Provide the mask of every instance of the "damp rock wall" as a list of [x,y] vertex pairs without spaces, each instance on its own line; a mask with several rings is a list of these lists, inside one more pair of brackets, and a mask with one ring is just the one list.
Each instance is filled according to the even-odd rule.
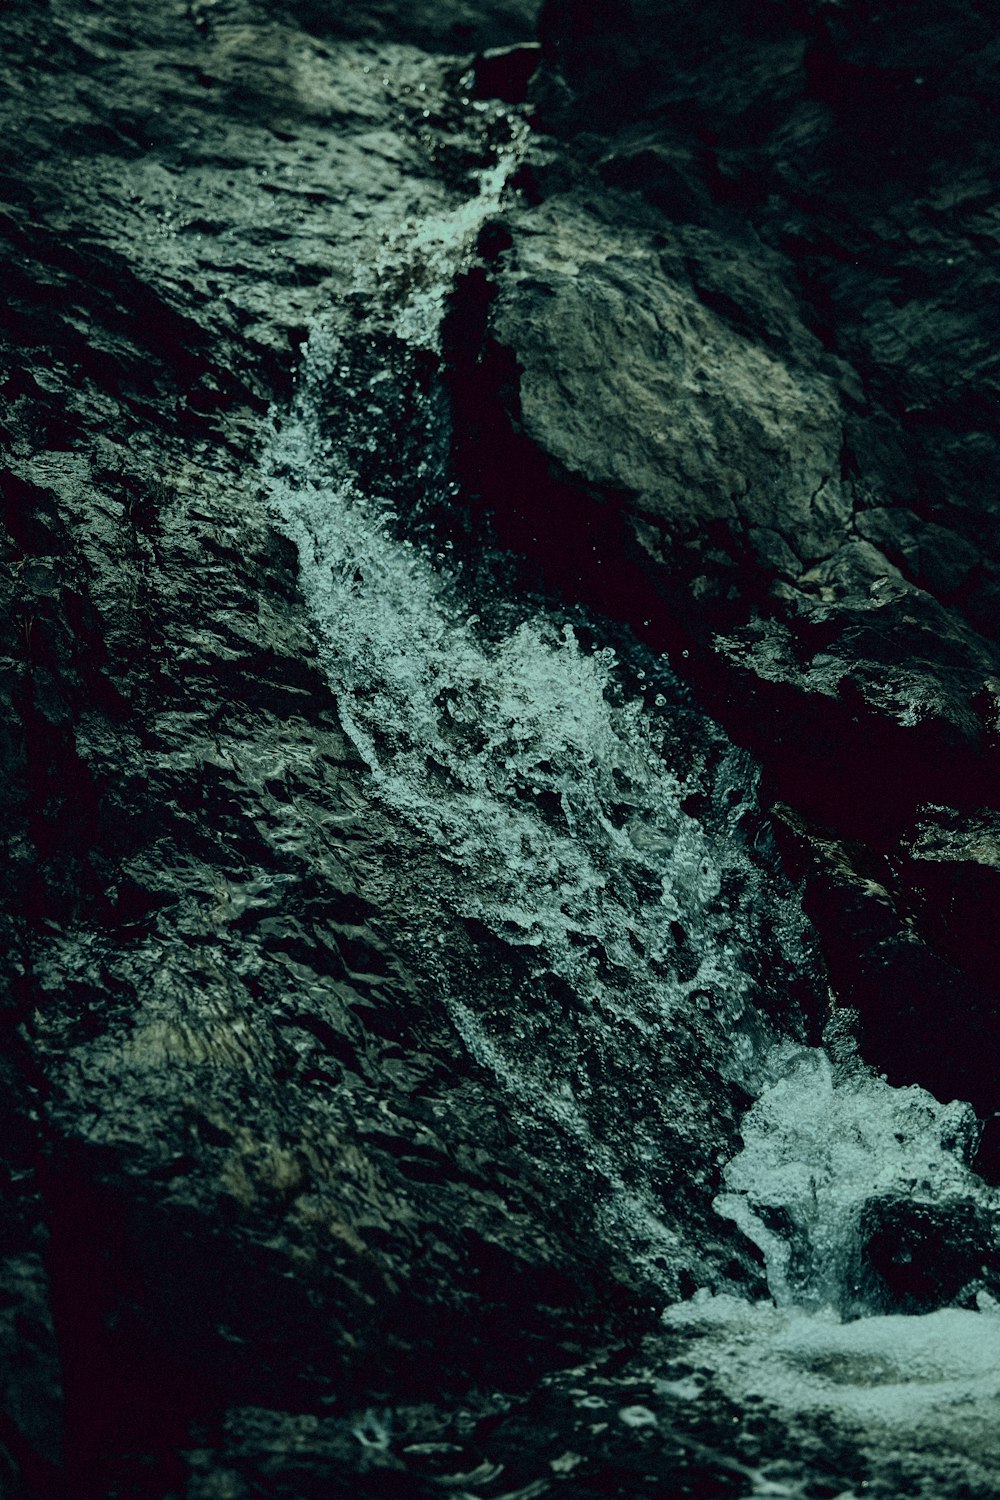
[[[494,239],[495,275],[471,288],[458,394],[480,379],[465,425],[467,473],[516,545],[537,555],[561,585],[633,620],[686,667],[729,730],[763,759],[791,856],[805,875],[840,1003],[859,1009],[868,1055],[900,1083],[916,1077],[944,1097],[971,1097],[985,1114],[995,1110],[997,721],[996,545],[997,363],[989,326],[996,290],[997,25],[983,6],[588,4],[552,1],[540,15],[543,65],[533,85],[538,135],[520,179],[526,199]],[[495,421],[473,422],[471,408],[491,400]],[[490,482],[515,465],[519,485]]]
[[[897,1115],[852,1053],[852,1007],[865,1059],[898,1081],[995,1110],[995,552],[987,475],[992,451],[990,14],[977,7],[578,5],[530,5],[326,5],[317,0],[171,0],[158,6],[50,0],[5,13],[0,141],[3,783],[0,1242],[0,1494],[7,1500],[205,1500],[327,1496],[745,1495],[786,1483],[837,1496],[870,1478],[873,1461],[851,1424],[742,1401],[739,1351],[718,1378],[661,1312],[698,1294],[732,1299],[755,1329],[786,1187],[745,1186],[768,1151],[744,1137],[796,1090],[766,1070],[789,1047],[810,1108],[777,1136],[813,1144],[814,1074],[849,1123],[871,1106],[881,1140]],[[914,1151],[847,1204],[878,1308],[954,1312],[957,1349],[989,1288],[994,1205],[969,1176],[981,1126],[914,1093]],[[927,1130],[947,1201],[910,1200]],[[886,1496],[927,1466],[891,1451],[878,1474]],[[741,1225],[712,1206],[726,1187],[749,1194]],[[835,1064],[817,1061],[833,988]],[[997,1171],[989,1123],[976,1162]],[[933,1471],[947,1495],[952,1449]]]

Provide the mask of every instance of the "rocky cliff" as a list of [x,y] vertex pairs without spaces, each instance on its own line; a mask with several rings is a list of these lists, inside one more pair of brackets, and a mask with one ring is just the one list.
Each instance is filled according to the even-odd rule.
[[[869,1057],[893,1076],[996,1110],[995,836],[997,799],[995,474],[997,443],[997,364],[987,313],[997,295],[994,81],[1000,44],[993,19],[982,6],[812,3],[691,7],[673,3],[590,6],[552,1],[540,18],[546,65],[537,89],[540,136],[523,178],[530,205],[517,214],[476,365],[498,417],[467,456],[474,470],[493,444],[516,444],[530,482],[517,495],[489,494],[520,545],[537,546],[568,583],[614,610],[644,617],[656,643],[691,651],[691,674],[730,732],[764,759],[779,817],[798,850],[839,999],[858,1008]],[[596,561],[545,543],[552,514],[594,534]]]
[[[822,1032],[881,1074],[996,1111],[998,554],[993,521],[996,24],[976,5],[569,3],[509,4],[333,5],[321,0],[36,1],[4,16],[2,191],[4,957],[0,1308],[0,1497],[163,1497],[686,1495],[847,1491],[873,1474],[887,1496],[933,1463],[919,1454],[880,1468],[851,1425],[744,1402],[660,1315],[693,1294],[763,1299],[769,1235],[805,1233],[779,1192],[744,1233],[711,1206],[748,1132],[743,1113]],[[852,1208],[862,1256],[849,1273],[879,1312],[965,1309],[995,1292],[993,1207],[964,1176],[938,1201],[874,1181]],[[919,1119],[971,1161],[981,1130],[927,1102]],[[998,1150],[988,1123],[976,1164],[995,1176]]]

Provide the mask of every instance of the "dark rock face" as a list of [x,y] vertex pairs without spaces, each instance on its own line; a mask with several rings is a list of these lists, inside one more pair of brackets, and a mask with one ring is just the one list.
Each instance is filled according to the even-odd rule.
[[[80,7],[66,0],[5,19],[3,393],[5,932],[0,1484],[9,1498],[325,1493],[437,1493],[437,1478],[479,1494],[498,1474],[479,1440],[545,1372],[624,1346],[654,1325],[666,1284],[683,1293],[706,1279],[762,1286],[754,1254],[713,1229],[709,1199],[745,1096],[699,1061],[682,1021],[660,1051],[631,1030],[610,1038],[572,994],[438,904],[434,860],[381,802],[342,727],[299,591],[294,548],[276,529],[258,465],[270,404],[288,401],[307,329],[334,304],[350,312],[354,273],[414,211],[447,210],[495,158],[502,121],[482,102],[469,127],[460,79],[474,58],[438,62],[393,38],[482,47],[526,34],[525,7],[381,8],[184,4]],[[508,1029],[521,991],[586,1096],[596,1136],[621,1147],[630,1182],[617,1186],[558,1119],[512,1112],[507,1090],[470,1052],[435,989],[450,974]],[[703,1245],[686,1270],[666,1265],[659,1284],[601,1229],[602,1204],[646,1173],[665,1215]],[[468,76],[483,97],[522,91],[536,54],[485,52]],[[674,1119],[668,1079],[689,1046],[688,1076],[702,1087],[696,1120]],[[562,1455],[524,1452],[532,1494]],[[690,978],[701,961],[677,922],[675,966]],[[708,728],[700,733],[705,763],[724,752]],[[408,871],[406,902],[383,896]]]
[[[749,1098],[725,1046],[757,1056],[775,1030],[815,1042],[825,1021],[826,969],[880,1066],[995,1110],[996,658],[989,470],[994,434],[989,185],[993,24],[985,8],[737,7],[547,5],[538,82],[533,4],[50,0],[4,16],[0,335],[3,861],[0,1093],[0,1494],[7,1500],[244,1500],[264,1496],[744,1495],[753,1473],[835,1496],[866,1480],[867,1460],[838,1435],[737,1406],[659,1325],[662,1304],[706,1287],[763,1297],[761,1254],[711,1210]],[[608,988],[603,1007],[518,936],[539,913],[475,921],[456,894],[469,869],[399,812],[353,739],[260,456],[293,408],[318,326],[351,358],[322,391],[325,455],[354,447],[358,479],[405,513],[424,465],[564,598],[587,600],[676,654],[695,691],[766,764],[773,818],[758,806],[755,769],[675,681],[672,731],[655,747],[676,776],[676,831],[728,853],[715,886],[689,850],[703,927],[679,910],[649,971],[685,1008],[627,1007],[622,978],[587,930],[567,929]],[[903,1311],[968,1298],[993,1221],[981,1213],[895,1217],[894,1199],[864,1225],[878,1298]],[[474,264],[439,311],[442,349],[405,342],[397,326],[441,272],[397,246],[468,206],[518,136],[506,110],[534,88],[537,131],[507,212],[485,216]],[[660,898],[635,776],[620,774],[605,833],[636,835],[623,891],[639,915]],[[543,745],[517,795],[553,827],[570,819]],[[453,692],[434,723],[475,764],[483,726]],[[796,907],[778,853],[807,895],[829,962]],[[647,649],[634,686],[651,701],[663,667]],[[439,414],[439,453],[412,416],[421,401]],[[995,1130],[986,1129],[980,1165],[996,1176]],[[709,937],[727,960],[700,984]],[[455,765],[425,764],[445,792]],[[638,921],[621,940],[645,961]]]
[[[1000,45],[995,19],[980,5],[602,5],[551,0],[540,20],[546,67],[535,89],[541,134],[521,180],[532,203],[509,219],[514,245],[503,257],[479,352],[466,360],[495,416],[468,444],[467,471],[518,545],[534,549],[560,583],[634,619],[661,645],[690,653],[689,669],[728,728],[762,757],[777,796],[802,818],[807,869],[811,839],[837,840],[860,885],[877,866],[885,897],[885,929],[873,967],[856,962],[866,927],[853,927],[843,902],[822,930],[841,998],[860,1007],[869,1057],[892,1076],[996,1108],[997,973],[989,940],[998,912],[989,874],[956,852],[957,828],[990,825],[997,802],[996,500],[997,364],[990,311],[998,293],[994,224],[997,127],[991,100]],[[576,556],[564,536],[572,520],[598,542],[601,566]],[[492,480],[505,447],[523,477],[516,500]],[[813,915],[825,911],[822,874],[811,894]],[[969,1061],[979,1035],[986,1050],[981,1065]]]
[[340,4],[335,0],[284,0],[279,8],[309,31],[320,35],[349,36],[381,41],[413,43],[428,50],[455,53],[520,44],[533,37],[538,7],[534,0],[443,0],[375,0]]
[[984,1267],[981,1246],[989,1243],[993,1228],[988,1218],[979,1222],[973,1205],[961,1203],[949,1206],[892,1201],[870,1205],[861,1225],[864,1262],[877,1279],[876,1298],[880,1293],[885,1305],[895,1311],[920,1313],[937,1306],[964,1300],[970,1304],[978,1291],[995,1292],[990,1255]]

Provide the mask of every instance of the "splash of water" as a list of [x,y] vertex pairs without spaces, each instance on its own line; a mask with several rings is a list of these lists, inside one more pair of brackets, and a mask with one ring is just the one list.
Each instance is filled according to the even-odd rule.
[[[715,793],[734,804],[711,833],[683,809],[693,785],[663,758],[663,729],[679,699],[653,709],[626,691],[614,651],[589,647],[565,611],[517,611],[487,594],[470,601],[452,574],[447,546],[418,546],[395,511],[399,495],[447,485],[447,434],[435,391],[414,374],[421,357],[434,352],[450,286],[500,199],[509,156],[483,177],[481,195],[405,228],[359,269],[355,291],[386,341],[372,373],[345,317],[312,330],[293,406],[277,426],[264,464],[278,517],[299,548],[303,582],[345,728],[370,771],[373,789],[429,854],[420,868],[438,910],[477,922],[534,964],[523,992],[504,995],[502,1025],[476,985],[442,959],[428,933],[421,961],[473,1057],[522,1113],[576,1152],[592,1182],[589,1209],[600,1234],[677,1296],[682,1268],[703,1286],[719,1286],[718,1261],[683,1239],[676,1181],[662,1170],[669,1146],[707,1200],[714,1169],[702,1146],[722,1132],[712,1078],[735,1079],[759,1097],[742,1122],[742,1147],[729,1161],[715,1209],[764,1252],[772,1301],[749,1302],[718,1291],[673,1305],[665,1321],[721,1388],[739,1404],[755,1396],[796,1420],[815,1413],[853,1425],[888,1473],[899,1434],[910,1463],[943,1465],[928,1494],[949,1494],[947,1474],[992,1473],[978,1434],[996,1401],[1000,1332],[990,1291],[980,1288],[977,1304],[915,1316],[881,1315],[863,1266],[871,1205],[972,1205],[994,1214],[993,1196],[967,1170],[974,1121],[966,1105],[940,1105],[920,1089],[894,1090],[861,1067],[795,1043],[777,1043],[755,1008],[760,909],[774,915],[791,974],[802,965],[802,920],[792,900],[759,882],[738,829],[755,789],[746,762],[716,772]],[[392,911],[404,913],[413,864],[394,873],[390,856],[382,873]],[[573,995],[570,1020],[544,1008],[552,975]],[[699,1399],[700,1384],[664,1370],[671,1391]],[[670,1050],[682,1029],[696,1051]],[[396,450],[403,454],[403,476],[391,475]]]
[[775,1080],[764,1090],[742,1123],[743,1149],[725,1168],[726,1191],[715,1200],[718,1211],[730,1218],[764,1251],[770,1290],[778,1306],[826,1307],[849,1316],[866,1310],[864,1292],[858,1283],[864,1212],[870,1204],[915,1197],[942,1205],[988,1200],[988,1192],[965,1164],[975,1142],[976,1122],[970,1106],[957,1101],[942,1106],[920,1087],[892,1088],[856,1063],[836,1069],[825,1051],[781,1045],[771,1061]]
[[[661,668],[659,708],[627,693],[613,649],[587,643],[564,610],[510,608],[481,567],[471,601],[454,575],[447,544],[417,545],[393,505],[447,487],[448,430],[438,381],[418,378],[432,361],[450,287],[472,253],[479,227],[494,212],[516,155],[515,146],[483,176],[479,197],[406,227],[359,270],[353,296],[365,315],[363,336],[339,308],[309,337],[292,407],[277,420],[264,467],[276,514],[299,550],[301,576],[344,727],[369,770],[374,791],[432,857],[420,866],[439,910],[483,925],[503,944],[532,960],[531,994],[509,997],[504,1024],[486,1014],[475,985],[450,973],[430,934],[418,958],[473,1055],[522,1109],[572,1144],[594,1172],[597,1223],[675,1291],[678,1211],[664,1212],[666,1142],[687,1159],[692,1183],[706,1182],[726,1100],[712,1096],[711,1075],[746,1085],[771,1034],[754,1007],[759,880],[767,878],[749,858],[739,822],[755,797],[754,771],[745,757],[727,751],[715,775],[720,829],[712,835],[682,808],[693,789],[705,794],[703,766],[683,776],[666,763],[662,741],[683,695]],[[795,903],[773,902],[791,970],[799,959],[805,925]],[[388,862],[379,875],[390,909],[401,911],[407,893]],[[704,1256],[688,1247],[686,1263],[700,1280],[713,1274]],[[612,1052],[620,1075],[615,1088],[602,1076]],[[554,980],[573,998],[551,1011]],[[375,362],[365,341],[374,328],[382,341]]]
[[[695,1341],[699,1366],[737,1403],[764,1402],[815,1444],[812,1424],[834,1422],[869,1468],[863,1491],[887,1497],[903,1493],[937,1497],[996,1493],[997,1464],[990,1432],[1000,1385],[1000,1320],[992,1265],[998,1197],[967,1168],[978,1135],[974,1114],[964,1102],[940,1103],[919,1087],[895,1089],[850,1057],[834,1063],[824,1051],[779,1043],[771,1060],[772,1079],[742,1122],[743,1148],[727,1165],[716,1207],[763,1250],[772,1300],[752,1302],[708,1291],[666,1310],[664,1323],[685,1338],[685,1370]],[[870,1264],[871,1236],[886,1213],[891,1224],[891,1265],[902,1286],[888,1289]],[[921,1309],[886,1311],[902,1288],[917,1289],[926,1300]],[[777,1492],[797,1497],[807,1493],[808,1468]],[[928,1225],[938,1230],[922,1241],[919,1230]],[[853,1489],[841,1500],[859,1500]]]
[[[669,1113],[673,1131],[695,1141],[711,1132],[711,1102],[692,1074],[635,1120],[630,1091],[648,1091],[676,1027],[696,1020],[704,1032],[706,1061],[724,1077],[745,1081],[766,1038],[752,1006],[752,985],[724,887],[727,873],[753,884],[742,845],[719,846],[681,806],[691,789],[665,764],[656,714],[622,692],[613,650],[589,648],[557,612],[509,622],[503,609],[491,621],[488,599],[474,615],[436,557],[398,533],[396,516],[331,455],[322,435],[323,394],[343,355],[335,342],[316,332],[295,411],[284,418],[270,457],[272,493],[284,527],[299,546],[301,573],[345,730],[368,767],[378,796],[434,856],[435,899],[440,909],[484,925],[502,942],[535,957],[540,999],[546,974],[565,984],[579,1015],[572,1030],[510,998],[520,1017],[500,1037],[465,984],[453,987],[430,943],[422,958],[471,1054],[521,1107],[575,1143],[607,1191],[596,1194],[598,1226],[676,1287],[678,1234],[652,1184]],[[623,1098],[613,1109],[589,1076],[614,1044],[614,1026],[626,1027],[633,1077],[622,1071]],[[390,907],[398,911],[404,896],[389,869],[381,875]],[[700,1279],[711,1273],[690,1246],[686,1262]]]
[[[612,650],[587,651],[567,621],[539,615],[493,633],[462,599],[435,558],[399,534],[391,505],[353,472],[349,444],[330,445],[323,417],[351,364],[340,331],[318,326],[308,342],[294,405],[274,435],[266,461],[275,508],[299,549],[303,580],[345,726],[386,802],[432,843],[461,877],[459,909],[519,945],[543,949],[553,970],[583,998],[611,1003],[627,988],[629,1018],[651,1031],[696,995],[723,995],[738,1055],[747,1043],[737,1024],[748,1007],[738,943],[723,934],[717,912],[724,869],[742,856],[714,849],[697,822],[680,809],[688,790],[665,764],[655,724],[642,704],[621,694]],[[357,283],[378,286],[403,368],[417,351],[434,347],[453,277],[469,259],[477,232],[496,207],[520,145],[516,131],[511,148],[481,179],[480,196],[403,228]],[[415,398],[408,420],[420,431],[419,452],[433,453],[438,415],[431,399]],[[674,963],[679,925],[701,960],[682,979]],[[372,426],[353,418],[355,446],[372,444]],[[367,393],[375,428],[381,410]]]
[[[481,193],[402,229],[358,268],[355,292],[387,340],[380,369],[361,380],[362,352],[342,315],[312,331],[292,408],[276,427],[264,464],[276,512],[299,551],[303,581],[344,725],[384,802],[430,853],[439,908],[483,924],[503,943],[535,958],[535,993],[510,999],[522,1012],[499,1030],[470,989],[453,984],[427,938],[426,966],[472,1055],[524,1111],[578,1146],[595,1180],[595,1215],[606,1234],[674,1287],[680,1259],[709,1281],[712,1267],[682,1246],[654,1183],[670,1129],[688,1152],[717,1126],[706,1090],[711,1070],[760,1095],[742,1123],[743,1145],[727,1165],[716,1209],[764,1252],[773,1302],[747,1303],[724,1293],[678,1304],[666,1314],[669,1325],[701,1340],[700,1358],[732,1396],[916,1429],[936,1404],[982,1415],[996,1395],[997,1328],[988,1291],[979,1293],[981,1312],[952,1308],[923,1317],[871,1316],[860,1274],[865,1211],[879,1202],[975,1203],[992,1212],[993,1199],[965,1166],[974,1122],[966,1105],[940,1105],[919,1089],[893,1090],[857,1064],[835,1066],[823,1051],[774,1041],[755,1009],[752,952],[760,943],[756,907],[776,914],[791,973],[800,962],[801,918],[788,900],[760,887],[738,833],[739,816],[755,795],[745,761],[723,789],[736,796],[730,824],[713,834],[683,810],[691,785],[662,757],[663,725],[676,705],[654,710],[626,692],[613,651],[588,647],[564,611],[520,613],[484,596],[470,603],[451,575],[446,545],[437,554],[406,536],[393,497],[448,483],[440,404],[413,374],[420,358],[434,352],[450,286],[468,260],[480,226],[496,211],[517,142],[481,179]],[[547,975],[567,985],[580,1009],[571,1027],[537,1011]],[[581,1059],[603,1049],[619,1068],[611,1110]],[[702,1048],[689,1077],[669,1042],[683,1022]],[[406,389],[403,424],[382,395]],[[405,908],[405,870],[390,891],[393,910]],[[401,481],[389,479],[396,448],[410,464]]]

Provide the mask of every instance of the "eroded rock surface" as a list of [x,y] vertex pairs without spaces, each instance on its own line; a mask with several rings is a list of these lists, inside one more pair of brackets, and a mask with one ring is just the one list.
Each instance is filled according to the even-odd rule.
[[[733,733],[761,754],[778,798],[794,807],[819,840],[839,839],[862,882],[867,865],[879,865],[891,928],[874,969],[838,984],[842,1001],[859,1006],[871,1057],[900,1081],[916,1076],[943,1096],[971,1096],[987,1113],[999,1104],[992,1046],[1000,994],[987,938],[998,914],[988,881],[948,852],[940,877],[928,874],[955,825],[991,820],[998,796],[996,577],[997,362],[990,315],[997,296],[996,201],[997,122],[991,99],[1000,43],[994,18],[980,5],[609,5],[551,0],[540,19],[545,65],[535,85],[538,137],[520,182],[529,202],[506,219],[511,240],[479,301],[483,336],[462,354],[460,388],[473,378],[496,416],[469,433],[466,473],[518,545],[533,551],[562,585],[627,615],[678,654]],[[843,976],[865,938],[840,912],[824,929],[831,970]],[[521,483],[496,482],[505,449]],[[930,910],[945,886],[947,918]],[[811,910],[824,911],[820,873]],[[986,1036],[983,1066],[971,1060]]]
[[[548,5],[529,151],[520,104],[537,62],[531,4],[327,5],[314,0],[173,0],[158,6],[53,0],[4,17],[2,545],[5,823],[0,1225],[0,1491],[6,1500],[244,1500],[264,1496],[747,1495],[777,1485],[840,1496],[874,1472],[851,1422],[741,1402],[659,1313],[697,1291],[764,1298],[761,1248],[712,1208],[777,1032],[808,1058],[826,1020],[827,972],[883,1065],[993,1108],[994,937],[973,915],[996,900],[991,530],[979,475],[992,450],[992,349],[980,321],[989,275],[989,191],[966,107],[991,67],[992,23],[978,11],[910,9],[884,45],[841,7],[736,7]],[[995,1283],[976,1268],[994,1247],[995,1204],[910,1204],[903,1170],[864,1219],[870,1277],[883,1306],[961,1312]],[[574,605],[581,599],[648,633],[728,724],[726,737],[654,648]],[[888,1496],[917,1481],[922,1459],[890,1454],[870,1491]],[[807,880],[826,968],[787,872]],[[765,758],[773,817],[761,810],[755,761],[734,739]],[[947,106],[923,116],[910,94],[926,86]],[[534,562],[494,556],[498,536]],[[964,277],[935,281],[952,251]]]

